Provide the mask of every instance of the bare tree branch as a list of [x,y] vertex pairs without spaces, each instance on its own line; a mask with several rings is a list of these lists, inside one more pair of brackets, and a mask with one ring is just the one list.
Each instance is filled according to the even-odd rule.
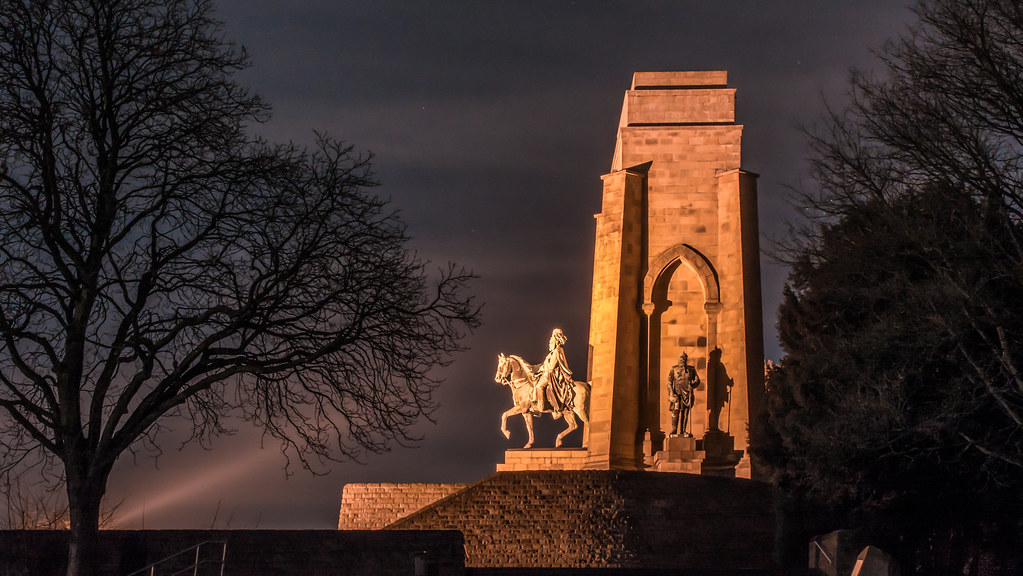
[[312,149],[263,142],[247,133],[247,125],[266,119],[269,107],[232,78],[248,64],[244,50],[226,41],[208,0],[53,0],[11,0],[0,9],[0,221],[0,405],[0,452],[16,462],[39,450],[42,466],[58,465],[67,489],[72,535],[70,575],[86,571],[107,477],[117,457],[155,442],[163,418],[183,412],[192,418],[194,439],[204,444],[223,431],[222,417],[238,413],[276,439],[307,468],[325,458],[351,458],[411,439],[411,426],[432,411],[433,369],[448,363],[478,319],[478,307],[465,292],[473,274],[451,267],[432,278],[409,247],[404,225],[387,203],[374,195],[370,157],[357,154],[352,146],[321,135]]

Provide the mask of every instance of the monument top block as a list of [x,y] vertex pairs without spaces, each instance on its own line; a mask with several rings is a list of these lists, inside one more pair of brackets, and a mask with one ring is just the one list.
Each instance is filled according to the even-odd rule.
[[727,85],[727,71],[658,71],[654,72],[638,72],[634,73],[631,90],[651,89],[666,89],[724,87]]
[[727,88],[727,71],[710,71],[706,72],[639,72],[634,74],[632,88],[626,92],[619,128],[630,127],[659,127],[734,124],[735,88]]

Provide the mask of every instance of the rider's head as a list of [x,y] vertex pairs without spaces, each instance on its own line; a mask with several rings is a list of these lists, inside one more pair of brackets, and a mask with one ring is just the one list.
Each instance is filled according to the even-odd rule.
[[557,347],[562,346],[566,343],[567,339],[563,332],[560,328],[555,328],[552,333],[549,343],[549,350],[552,350]]

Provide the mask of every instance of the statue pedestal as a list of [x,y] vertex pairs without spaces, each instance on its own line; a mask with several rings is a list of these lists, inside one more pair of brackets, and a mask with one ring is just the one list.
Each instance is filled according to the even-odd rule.
[[722,431],[710,431],[701,439],[679,436],[669,436],[664,439],[662,450],[656,452],[648,462],[650,470],[661,472],[676,472],[731,477],[736,477],[736,466],[744,456],[744,450],[734,450],[734,437]]
[[510,449],[505,451],[505,462],[497,464],[496,471],[555,470],[583,470],[587,462],[588,452],[585,448],[564,448],[538,449],[532,448],[530,449]]
[[706,456],[701,464],[701,473],[707,475],[731,477],[736,477],[736,466],[744,455],[744,451],[734,449],[734,437],[724,431],[709,431],[705,435],[702,443]]
[[673,435],[665,438],[663,444],[663,450],[656,452],[653,456],[651,469],[660,472],[679,472],[695,474],[701,474],[701,463],[706,456],[705,451],[701,450],[696,439],[692,437],[677,436]]

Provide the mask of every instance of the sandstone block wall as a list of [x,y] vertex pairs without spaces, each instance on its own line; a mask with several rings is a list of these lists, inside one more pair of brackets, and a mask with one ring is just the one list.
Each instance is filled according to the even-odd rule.
[[469,484],[379,483],[354,483],[343,486],[338,530],[376,530],[465,488]]
[[551,450],[535,449],[516,449],[505,451],[505,463],[497,465],[497,471],[552,470],[580,470],[585,468],[588,460],[588,451],[584,449],[555,449]]
[[642,212],[646,178],[644,166],[630,170],[624,170],[603,176],[603,192],[602,213],[595,215],[596,231],[589,337],[590,359],[588,379],[591,385],[588,467],[596,469],[620,468],[633,469],[640,465],[634,448],[640,416],[640,399],[633,394],[635,387],[617,386],[618,381],[637,381],[642,366],[638,334],[643,330],[638,309],[640,285],[634,279],[642,274],[646,252],[643,235]]
[[387,530],[461,530],[465,539],[467,568],[627,568],[697,570],[746,570],[772,567],[775,515],[770,485],[752,481],[657,472],[653,471],[560,471],[501,472],[388,526]]

